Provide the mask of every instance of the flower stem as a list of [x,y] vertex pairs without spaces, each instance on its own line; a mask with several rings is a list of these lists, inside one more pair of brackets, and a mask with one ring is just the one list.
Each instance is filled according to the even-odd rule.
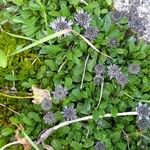
[[[91,116],[88,116],[84,117],[69,121],[63,122],[53,127],[48,129],[42,134],[41,135],[37,142],[37,144],[39,144],[49,137],[52,133],[60,128],[68,125],[74,123],[78,122],[85,121],[93,119],[93,118],[92,114]],[[117,116],[130,116],[137,115],[137,112],[125,112],[121,113],[118,113]],[[99,118],[107,118],[112,117],[112,114],[108,113],[108,114],[103,115],[105,116],[99,116]]]

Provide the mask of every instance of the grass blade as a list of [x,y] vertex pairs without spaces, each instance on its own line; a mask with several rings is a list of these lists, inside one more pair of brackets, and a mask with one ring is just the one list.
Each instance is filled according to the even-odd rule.
[[14,34],[10,33],[6,31],[0,27],[1,30],[8,35],[9,35],[13,37],[19,38],[32,41],[36,41],[37,40],[26,37]]
[[54,38],[59,37],[64,34],[68,33],[71,31],[68,29],[64,29],[66,30],[63,30],[59,32],[57,32],[48,36],[41,39],[37,41],[36,41],[29,45],[19,50],[14,52],[11,54],[9,55],[13,55],[24,51],[36,46],[45,42]]
[[113,58],[104,53],[100,52],[90,41],[80,34],[73,30],[71,30],[72,32],[78,35],[90,46],[96,51],[101,54],[109,58],[113,59]]

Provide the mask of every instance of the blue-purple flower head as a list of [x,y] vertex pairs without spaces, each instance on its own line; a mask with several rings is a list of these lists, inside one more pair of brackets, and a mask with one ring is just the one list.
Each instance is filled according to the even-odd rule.
[[56,121],[54,113],[50,112],[47,112],[43,119],[45,120],[43,121],[47,124],[51,125],[55,123]]
[[139,102],[137,107],[136,108],[137,114],[138,112],[138,117],[140,118],[145,117],[146,118],[150,118],[150,107],[147,106],[147,104],[143,104]]
[[46,99],[44,99],[41,103],[41,108],[45,111],[49,111],[50,110],[52,106],[52,102],[50,100]]
[[124,87],[128,82],[128,75],[127,74],[123,74],[122,72],[118,74],[117,74],[115,78],[118,84],[121,85],[122,88],[124,88]]
[[150,107],[147,106],[147,104],[143,104],[140,102],[139,101],[137,108],[136,106],[137,115],[138,113],[137,122],[137,126],[138,126],[140,130],[142,130],[150,128]]
[[[73,23],[70,19],[70,21],[67,21],[65,17],[59,17],[51,23],[50,24],[49,26],[56,32],[58,32],[65,29],[70,29],[71,31],[72,27],[71,27]],[[65,34],[68,35],[69,35],[69,33]]]
[[141,68],[140,69],[140,65],[136,64],[130,64],[128,68],[129,72],[132,74],[138,74],[139,73]]
[[95,40],[93,39],[97,38],[98,34],[98,29],[96,27],[90,26],[88,27],[86,27],[86,32],[85,30],[84,35],[87,39],[91,40]]
[[91,19],[92,19],[90,15],[91,14],[87,14],[89,13],[82,11],[84,10],[80,10],[76,12],[78,13],[75,14],[75,19],[80,25],[84,27],[88,27],[90,24]]
[[75,110],[73,105],[69,105],[71,106],[66,106],[63,111],[62,113],[65,119],[65,120],[70,121],[68,120],[73,120],[77,118],[77,114],[76,116],[77,112],[76,114],[76,108]]
[[54,98],[59,99],[57,100],[61,100],[65,99],[66,95],[67,97],[68,92],[66,88],[65,88],[61,85],[60,85],[56,87],[54,92],[53,93]]
[[106,67],[102,64],[97,64],[96,66],[95,64],[94,70],[96,75],[103,74],[104,74],[105,68]]
[[110,78],[111,79],[115,78],[120,74],[121,70],[122,69],[117,66],[118,65],[112,64],[114,65],[111,64],[107,67],[108,71],[108,75]]
[[143,117],[142,118],[138,118],[137,122],[136,122],[138,127],[140,130],[144,130],[150,128],[150,119]]
[[96,142],[95,146],[95,150],[105,150],[106,149],[105,144],[99,141],[97,142]]

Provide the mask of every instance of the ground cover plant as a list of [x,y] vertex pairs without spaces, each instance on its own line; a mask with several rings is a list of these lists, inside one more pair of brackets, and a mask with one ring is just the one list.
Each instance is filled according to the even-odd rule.
[[0,6],[0,75],[0,149],[16,150],[29,150],[33,149],[40,150],[63,150],[83,150],[87,149],[92,150],[134,150],[141,149],[148,150],[150,146],[150,105],[150,44],[138,39],[137,33],[128,27],[129,15],[119,15],[113,8],[113,2],[110,0],[90,0],[86,1],[82,0],[1,0]]

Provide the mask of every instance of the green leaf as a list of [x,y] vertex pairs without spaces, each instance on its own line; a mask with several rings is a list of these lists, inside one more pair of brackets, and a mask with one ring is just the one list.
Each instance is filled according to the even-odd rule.
[[1,50],[0,51],[0,67],[1,67],[5,68],[7,65],[7,57],[5,53]]
[[115,106],[111,108],[111,113],[113,117],[117,117],[116,116],[118,112],[117,108]]
[[94,141],[90,139],[87,139],[83,145],[83,147],[87,148],[91,147],[94,143]]
[[33,122],[27,117],[23,117],[23,122],[28,125],[31,126],[33,126]]
[[11,128],[6,128],[2,129],[2,133],[1,131],[2,136],[7,136],[11,134],[14,130]]
[[58,150],[62,150],[63,148],[63,147],[60,142],[59,140],[55,139],[53,139],[51,143],[51,144],[53,148],[53,149]]
[[82,149],[82,144],[75,141],[73,141],[71,142],[71,146],[72,146],[74,150],[78,150]]
[[110,6],[112,4],[112,0],[105,0],[108,6]]
[[13,3],[19,6],[23,4],[23,0],[12,0]]
[[37,122],[41,122],[41,120],[38,114],[34,112],[29,112],[28,115],[28,117],[36,121]]

